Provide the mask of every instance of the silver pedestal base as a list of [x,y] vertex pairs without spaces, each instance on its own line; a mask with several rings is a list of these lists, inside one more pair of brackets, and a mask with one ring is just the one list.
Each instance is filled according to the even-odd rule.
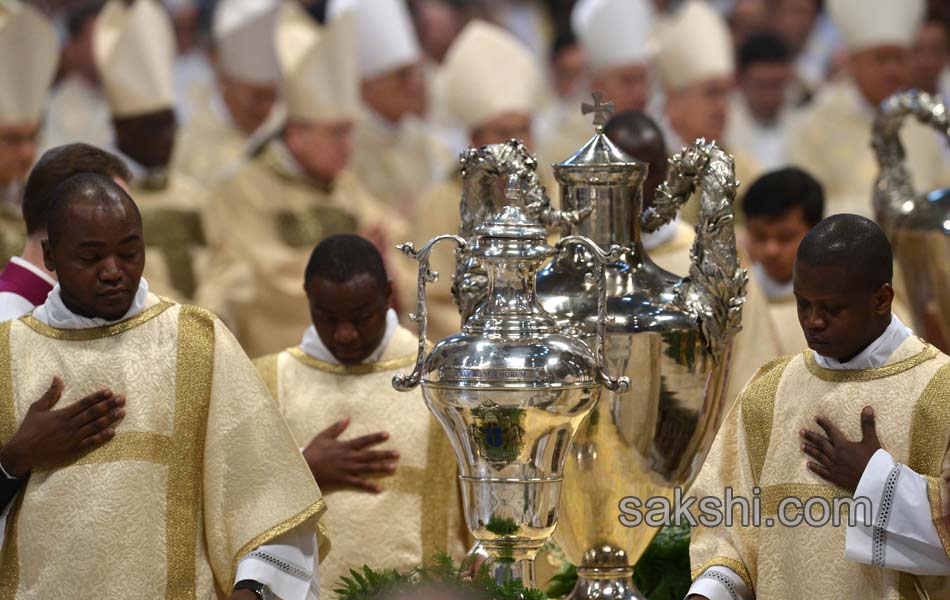
[[578,567],[578,580],[573,590],[564,600],[648,600],[636,587],[632,580],[633,568],[592,568]]

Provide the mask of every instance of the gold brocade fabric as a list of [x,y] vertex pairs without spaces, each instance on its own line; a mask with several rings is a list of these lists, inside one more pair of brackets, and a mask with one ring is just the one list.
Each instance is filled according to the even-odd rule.
[[341,440],[381,431],[388,431],[391,440],[375,448],[399,450],[400,456],[395,475],[379,480],[386,490],[378,495],[355,491],[331,491],[326,494],[328,510],[323,520],[334,539],[333,551],[321,565],[321,598],[333,598],[341,576],[365,564],[373,568],[410,569],[437,552],[448,552],[459,561],[466,551],[463,520],[457,483],[455,455],[445,433],[426,407],[420,390],[399,393],[391,387],[394,374],[410,371],[416,359],[417,340],[410,332],[400,327],[377,363],[349,368],[317,361],[297,348],[259,359],[255,363],[266,382],[269,378],[281,411],[300,447],[305,447],[315,435],[343,417],[352,419]]
[[134,185],[130,193],[141,211],[147,254],[144,275],[151,291],[184,302],[192,300],[206,268],[208,256],[202,213],[207,200],[206,191],[191,177],[178,173],[172,173],[165,188],[157,191]]
[[[860,413],[865,405],[875,409],[877,431],[883,445],[899,461],[926,475],[938,475],[945,469],[950,430],[950,389],[947,366],[950,359],[915,336],[905,341],[882,368],[853,371],[832,371],[818,367],[809,353],[778,359],[763,367],[745,389],[720,430],[691,493],[699,498],[710,496],[722,499],[725,487],[732,487],[734,496],[753,497],[753,488],[759,488],[764,515],[775,515],[779,499],[792,496],[802,499],[846,497],[848,493],[825,482],[806,468],[808,457],[801,451],[799,429],[817,429],[814,420],[819,414],[828,418],[851,440],[861,439]],[[946,597],[936,592],[946,579],[920,578],[844,560],[845,527],[801,525],[797,527],[744,527],[739,526],[693,529],[690,552],[694,578],[711,565],[728,566],[745,578],[759,600],[794,598],[836,599],[847,598],[905,599],[923,597],[914,588],[928,589],[932,598]]]
[[[848,80],[828,84],[813,102],[810,109],[801,115],[801,120],[791,127],[788,140],[789,162],[805,169],[823,185],[826,197],[825,216],[840,213],[854,213],[873,218],[871,195],[879,170],[870,142],[874,113],[874,109],[863,100],[855,84]],[[920,191],[928,191],[950,183],[946,162],[935,132],[909,118],[901,128],[901,137],[915,188]]]
[[239,559],[251,550],[296,526],[316,527],[324,554],[328,546],[319,521],[325,509],[321,495],[261,380],[229,331],[206,310],[162,301],[126,322],[96,329],[60,330],[46,326],[29,316],[0,325],[0,440],[8,441],[30,406],[45,391],[54,374],[64,378],[63,406],[104,387],[127,395],[126,416],[112,441],[68,464],[52,469],[33,472],[7,521],[0,564],[0,599],[163,598],[170,600],[227,598]]
[[305,267],[316,244],[329,235],[380,231],[385,238],[383,256],[391,275],[398,284],[400,280],[394,271],[412,267],[409,260],[387,249],[405,238],[405,222],[381,209],[352,174],[344,173],[334,183],[332,190],[326,190],[310,180],[292,174],[282,167],[272,147],[268,147],[262,154],[247,162],[233,175],[221,182],[211,195],[205,221],[210,247],[209,267],[198,291],[197,303],[212,310],[226,321],[250,356],[255,357],[276,352],[299,342],[300,334],[311,322],[303,287]]
[[[742,317],[742,330],[735,336],[730,362],[727,390],[727,406],[735,400],[745,384],[762,363],[781,355],[778,343],[769,318],[768,303],[764,293],[756,282],[750,279],[747,289],[747,299],[743,306]],[[647,253],[658,266],[678,276],[684,276],[689,273],[690,263],[690,249],[695,235],[692,227],[680,221],[675,237],[654,249],[647,250]],[[740,264],[745,269],[749,264],[740,251]]]

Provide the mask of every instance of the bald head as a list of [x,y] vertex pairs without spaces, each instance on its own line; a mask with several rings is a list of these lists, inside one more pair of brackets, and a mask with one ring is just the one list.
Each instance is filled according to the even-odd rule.
[[137,207],[129,195],[114,181],[108,177],[92,173],[82,173],[71,177],[57,186],[51,195],[47,227],[48,240],[51,246],[55,246],[57,241],[68,226],[73,229],[82,225],[83,219],[76,219],[76,212],[111,212],[120,219],[128,220],[129,224],[141,230],[141,218]]
[[890,243],[881,228],[869,219],[855,214],[837,214],[823,220],[813,227],[800,243],[795,259],[812,267],[840,268],[847,273],[849,281],[864,291],[876,290],[885,284],[890,284],[893,276],[893,257]]
[[639,111],[626,111],[614,115],[605,126],[605,133],[612,142],[629,155],[638,160],[648,163],[649,169],[643,191],[644,209],[652,205],[655,190],[665,180],[668,163],[667,149],[663,134],[656,122],[644,113]]

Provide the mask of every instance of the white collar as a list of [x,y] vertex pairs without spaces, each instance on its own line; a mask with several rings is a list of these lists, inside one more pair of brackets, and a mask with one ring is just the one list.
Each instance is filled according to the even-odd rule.
[[794,285],[792,280],[785,282],[778,281],[770,277],[760,263],[754,263],[751,267],[754,277],[757,281],[765,294],[767,299],[772,302],[785,300],[793,296]]
[[[320,338],[312,324],[305,332],[299,348],[308,355],[318,360],[335,365],[341,365],[340,361],[328,350]],[[363,360],[363,365],[378,362],[389,343],[398,326],[398,317],[394,309],[390,308],[386,314],[386,329],[383,337],[379,345],[367,358]]]
[[59,329],[86,329],[109,325],[132,318],[157,301],[154,296],[150,296],[147,281],[142,277],[138,289],[128,310],[121,318],[111,321],[105,319],[84,317],[76,314],[66,307],[61,297],[61,288],[57,282],[45,302],[33,311],[33,317],[46,325]]
[[672,221],[662,226],[657,230],[651,233],[642,233],[641,240],[644,246],[648,250],[652,250],[669,242],[676,236],[680,221],[679,215],[676,215]]
[[823,356],[813,351],[814,357],[819,366],[827,369],[838,370],[853,370],[875,368],[879,368],[885,365],[890,357],[906,339],[913,335],[913,331],[905,325],[901,321],[896,315],[892,314],[890,323],[885,332],[870,344],[861,352],[851,360],[843,363],[833,358]]
[[49,273],[39,267],[19,256],[11,257],[10,262],[19,266],[29,271],[42,279],[49,284],[55,286],[57,281],[49,275]]

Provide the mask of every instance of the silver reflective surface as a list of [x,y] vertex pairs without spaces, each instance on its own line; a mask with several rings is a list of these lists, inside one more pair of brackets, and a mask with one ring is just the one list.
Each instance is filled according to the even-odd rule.
[[[580,338],[563,332],[555,319],[540,307],[535,291],[536,275],[542,264],[568,247],[587,247],[592,259],[595,289],[601,289],[605,264],[619,256],[619,248],[607,251],[583,238],[566,238],[556,248],[546,244],[547,231],[537,218],[529,216],[525,178],[514,172],[509,180],[508,196],[513,202],[479,225],[469,238],[447,234],[431,241],[418,251],[405,244],[402,251],[419,261],[419,299],[415,318],[420,324],[419,355],[413,373],[393,378],[396,389],[408,389],[421,384],[425,401],[448,435],[458,459],[466,522],[473,535],[494,556],[493,573],[498,580],[517,578],[533,586],[533,559],[557,524],[564,465],[574,433],[594,406],[603,386],[620,390],[629,385],[625,379],[612,379],[603,366],[602,344],[589,345]],[[459,258],[478,265],[486,284],[467,318],[461,333],[445,338],[426,354],[425,325],[425,284],[433,279],[427,260],[432,247],[443,240],[452,240],[460,246]],[[497,147],[469,151],[491,157]],[[605,315],[605,304],[595,302],[596,310]],[[605,293],[595,293],[595,298],[604,299]]]
[[914,90],[895,94],[883,102],[876,118],[872,134],[872,143],[881,172],[875,185],[873,200],[877,220],[888,235],[909,296],[907,300],[914,319],[914,330],[945,352],[950,352],[950,188],[921,194],[912,189],[912,175],[907,168],[905,152],[899,136],[900,128],[907,117],[911,116],[943,133],[945,137],[950,136],[950,117],[945,106],[929,94]]
[[[658,530],[648,527],[625,528],[618,520],[620,500],[625,496],[672,497],[675,487],[688,487],[698,472],[723,416],[731,341],[739,327],[747,277],[737,264],[731,209],[736,187],[732,158],[713,145],[699,140],[671,159],[670,172],[646,218],[641,219],[641,189],[647,168],[614,146],[598,126],[597,134],[576,155],[554,167],[561,188],[563,209],[590,215],[575,227],[601,245],[622,244],[623,252],[605,269],[606,303],[605,360],[609,371],[630,377],[628,390],[606,391],[576,435],[565,469],[561,523],[554,536],[570,560],[579,566],[579,580],[570,598],[642,598],[632,582],[633,567]],[[563,326],[590,337],[602,321],[595,306],[596,293],[586,276],[593,268],[588,251],[577,249],[554,260],[538,276],[537,289],[543,305]],[[670,220],[698,186],[702,187],[701,210],[690,273],[686,277],[670,274],[653,264],[639,240],[641,226],[652,231]]]

